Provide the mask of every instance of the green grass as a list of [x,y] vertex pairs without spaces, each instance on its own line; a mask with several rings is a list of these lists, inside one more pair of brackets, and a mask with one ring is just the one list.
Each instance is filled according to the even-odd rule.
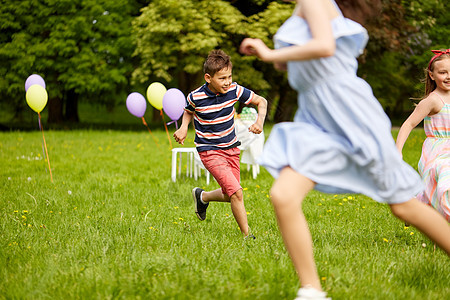
[[[264,168],[255,181],[242,165],[242,183],[249,223],[257,240],[244,243],[228,204],[214,203],[209,206],[207,220],[200,222],[193,212],[191,190],[196,184],[208,190],[219,187],[214,181],[207,187],[204,175],[197,181],[184,175],[174,184],[170,179],[170,147],[164,130],[154,130],[158,145],[143,126],[142,131],[45,131],[54,182],[51,182],[42,150],[42,136],[39,131],[0,133],[0,299],[285,299],[293,299],[298,288],[297,277],[282,242],[268,195],[273,180]],[[390,214],[388,207],[361,195],[331,195],[312,192],[303,205],[314,240],[316,261],[323,286],[333,299],[445,299],[450,297],[450,259],[440,250],[435,250],[427,238],[413,228],[407,228]],[[416,168],[424,135],[421,130],[415,130],[406,145],[404,156],[406,161]],[[193,146],[191,130],[187,146]]]

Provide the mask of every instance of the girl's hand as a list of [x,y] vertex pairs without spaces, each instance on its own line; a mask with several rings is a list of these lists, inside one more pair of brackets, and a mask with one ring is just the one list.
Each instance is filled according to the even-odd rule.
[[267,47],[261,39],[259,39],[245,38],[242,42],[240,46],[240,52],[246,55],[252,55],[256,56],[262,60],[267,62],[268,57],[269,57],[272,50]]

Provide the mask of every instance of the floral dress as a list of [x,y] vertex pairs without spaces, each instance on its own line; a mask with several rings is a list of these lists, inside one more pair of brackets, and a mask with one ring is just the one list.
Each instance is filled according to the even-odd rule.
[[418,195],[418,199],[427,204],[431,205],[437,210],[450,222],[450,201],[449,197],[450,189],[450,104],[447,104],[441,99],[444,105],[440,112],[424,119],[424,129],[427,137],[423,144],[421,157],[418,164],[418,170],[425,184],[425,190]]

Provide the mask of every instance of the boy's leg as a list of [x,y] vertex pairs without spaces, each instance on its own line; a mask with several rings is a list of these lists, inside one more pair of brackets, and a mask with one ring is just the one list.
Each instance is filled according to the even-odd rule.
[[249,234],[249,230],[247,216],[244,204],[243,197],[243,193],[241,188],[229,197],[225,194],[223,194],[222,189],[217,189],[210,192],[204,191],[202,193],[202,201],[206,203],[213,201],[220,202],[230,202],[232,212],[239,226],[242,233],[246,236]]
[[322,290],[314,259],[312,239],[307,223],[301,208],[302,203],[308,192],[314,188],[315,183],[302,175],[296,172],[291,167],[286,167],[280,173],[280,175],[271,188],[271,197],[280,230],[286,247],[299,277],[302,286],[311,286],[320,291]]
[[229,197],[225,194],[225,198],[229,198],[233,215],[241,231],[244,235],[244,236],[248,236],[249,234],[249,230],[247,216],[244,204],[243,197],[243,193],[242,189],[239,189],[239,190]]
[[203,191],[202,196],[202,201],[207,202],[215,201],[218,202],[230,202],[229,198],[225,195],[223,193],[221,188],[211,191]]
[[398,204],[391,204],[390,207],[393,214],[400,219],[414,226],[426,235],[450,256],[450,227],[446,220],[433,208],[414,198],[406,202]]

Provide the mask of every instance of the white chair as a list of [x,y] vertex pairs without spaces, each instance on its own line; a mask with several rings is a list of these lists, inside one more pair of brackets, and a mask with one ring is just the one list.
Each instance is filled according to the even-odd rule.
[[241,151],[241,163],[247,164],[247,168],[248,172],[252,167],[252,173],[253,179],[257,179],[256,178],[260,171],[260,166],[256,163],[257,158],[262,152],[265,140],[264,135],[264,131],[259,134],[255,134],[248,131],[248,128],[255,122],[257,117],[257,113],[251,116],[253,117],[244,119],[238,118],[235,119],[235,131],[238,139],[242,144],[238,147]]
[[178,162],[178,176],[181,176],[182,156],[183,153],[186,153],[187,161],[186,176],[192,177],[193,173],[195,181],[201,174],[201,169],[205,169],[206,180],[208,186],[210,179],[210,174],[205,168],[202,163],[200,159],[197,151],[195,147],[189,148],[188,147],[184,148],[172,148],[172,153],[171,178],[173,182],[176,182],[177,172],[177,160]]

